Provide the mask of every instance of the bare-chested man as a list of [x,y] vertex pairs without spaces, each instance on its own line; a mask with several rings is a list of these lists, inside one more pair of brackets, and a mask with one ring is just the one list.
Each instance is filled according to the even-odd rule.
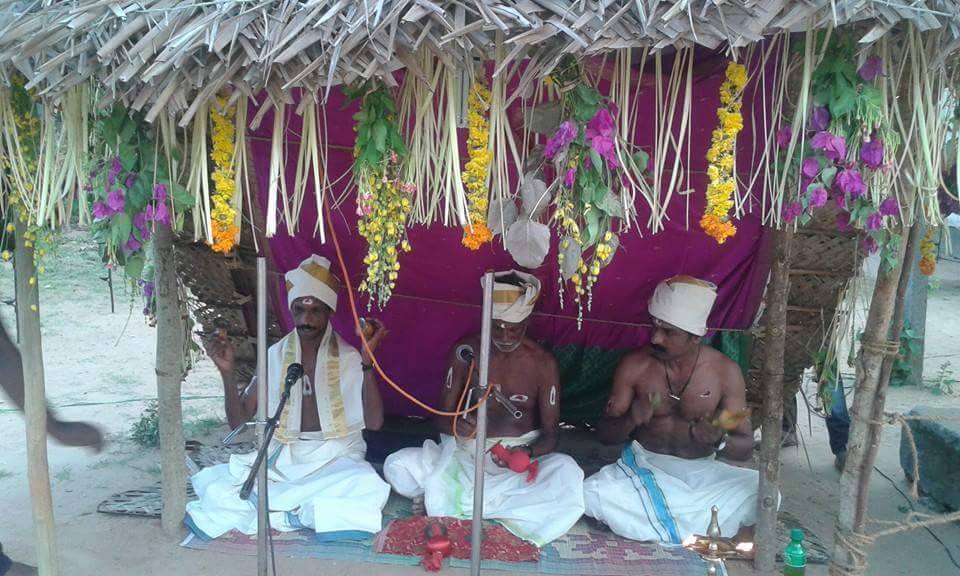
[[716,296],[715,285],[687,276],[677,276],[659,284],[648,308],[655,324],[650,345],[624,356],[615,374],[612,393],[597,431],[602,442],[617,443],[629,440],[618,463],[609,465],[585,481],[586,514],[606,523],[615,533],[637,540],[655,540],[677,544],[693,533],[703,533],[710,521],[712,505],[718,506],[721,531],[726,536],[734,536],[742,527],[754,524],[759,473],[718,461],[715,456],[741,462],[751,457],[753,440],[745,403],[745,384],[739,367],[730,359],[700,342],[707,332],[706,322]]
[[[277,410],[289,366],[300,362],[304,377],[292,387],[268,453],[270,520],[273,528],[285,531],[307,528],[318,532],[355,531],[378,532],[382,526],[382,509],[389,495],[389,487],[364,458],[366,449],[362,429],[379,429],[383,422],[382,402],[368,354],[358,352],[335,332],[330,320],[336,308],[340,280],[330,272],[328,259],[313,255],[285,275],[288,301],[296,328],[268,350],[267,379],[268,413],[272,416]],[[241,499],[238,494],[257,454],[232,455],[229,463],[203,469],[191,479],[199,499],[186,506],[191,528],[201,535],[215,538],[233,529],[250,535],[257,532],[257,510],[254,502]],[[223,344],[212,356],[223,376],[228,419],[233,427],[251,418],[257,410],[256,387],[262,384],[255,381],[242,394],[234,376],[232,350]],[[371,350],[375,348],[386,333],[381,322],[372,321],[374,332],[367,338]]]
[[[489,452],[484,465],[484,518],[498,520],[513,533],[538,545],[543,545],[562,535],[573,526],[584,510],[582,492],[583,472],[571,457],[554,452],[558,442],[560,393],[558,370],[554,357],[526,335],[527,322],[540,292],[540,281],[528,274],[511,271],[495,274],[489,381],[506,401],[488,400],[487,448],[499,443],[517,452],[526,452],[537,464],[538,470],[534,479],[526,472],[514,472],[503,461]],[[470,415],[455,419],[446,417],[435,420],[443,436],[440,445],[428,440],[422,448],[404,449],[388,457],[384,466],[384,476],[399,494],[422,501],[428,515],[470,518],[472,510],[475,445],[473,441],[475,419]],[[481,339],[478,334],[459,340],[451,351],[447,375],[442,388],[442,409],[450,412],[457,411],[469,376],[472,389],[478,378],[472,357],[479,355]],[[472,405],[477,401],[476,393],[468,392],[473,397],[462,406]]]

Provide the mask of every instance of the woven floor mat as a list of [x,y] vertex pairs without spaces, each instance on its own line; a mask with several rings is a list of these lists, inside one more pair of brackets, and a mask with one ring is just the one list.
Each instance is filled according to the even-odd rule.
[[[105,514],[128,515],[142,517],[159,518],[161,514],[161,484],[158,482],[147,487],[125,491],[111,496],[98,505],[97,511]],[[254,448],[253,442],[243,442],[224,446],[220,445],[208,446],[195,441],[188,441],[185,447],[188,456],[198,470],[214,465],[228,462],[231,455],[251,452]],[[187,486],[187,500],[191,501],[197,498],[192,486],[188,479]]]

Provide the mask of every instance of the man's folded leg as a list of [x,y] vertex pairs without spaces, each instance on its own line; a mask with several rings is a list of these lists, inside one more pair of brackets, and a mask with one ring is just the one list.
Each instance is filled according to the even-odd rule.
[[436,468],[441,452],[441,447],[432,440],[426,440],[421,448],[412,447],[399,450],[385,458],[383,470],[385,479],[398,494],[408,498],[418,498],[424,496],[424,488],[427,478]]
[[687,459],[646,451],[635,442],[626,447],[620,461],[605,467],[584,482],[586,514],[603,522],[619,535],[636,540],[652,540],[676,544],[692,534],[704,533],[710,521],[712,505],[718,506],[721,534],[733,537],[741,527],[755,524],[758,471],[735,467],[711,458]]
[[[537,459],[540,463],[536,482],[528,483],[526,473],[517,473],[494,464],[488,455],[485,460],[483,519],[499,521],[514,534],[539,546],[546,544],[567,532],[583,514],[584,508],[582,495],[583,471],[570,456],[555,453]],[[464,519],[472,518],[474,482],[474,445],[471,441],[460,447],[452,438],[444,437],[435,469],[425,480],[425,503],[428,514],[432,516],[447,516]],[[503,440],[523,443],[531,438]]]
[[328,464],[319,472],[298,481],[285,483],[270,495],[271,510],[286,510],[296,517],[300,526],[310,528],[319,533],[345,531],[358,531],[376,533],[382,528],[382,511],[390,494],[390,486],[384,482],[369,463],[343,456]]

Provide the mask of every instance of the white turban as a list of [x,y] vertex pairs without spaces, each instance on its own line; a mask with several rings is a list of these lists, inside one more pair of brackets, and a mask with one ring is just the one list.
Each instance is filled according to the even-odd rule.
[[332,309],[336,310],[340,281],[330,270],[330,261],[326,258],[313,254],[294,269],[285,274],[287,292],[288,306],[291,306],[296,299],[306,297],[315,297]]
[[712,283],[687,276],[675,276],[658,284],[647,308],[651,316],[697,336],[704,336],[707,332],[707,320],[717,296],[717,287]]
[[[492,313],[493,319],[511,323],[519,323],[528,318],[533,311],[540,292],[541,285],[539,280],[532,275],[522,272],[512,270],[504,272],[498,272],[494,274]],[[499,279],[513,275],[520,279],[520,286],[498,280]]]

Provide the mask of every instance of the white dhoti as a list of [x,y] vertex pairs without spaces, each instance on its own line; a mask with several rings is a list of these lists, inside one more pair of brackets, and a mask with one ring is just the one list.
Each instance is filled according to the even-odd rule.
[[[300,440],[286,444],[275,443],[271,446],[268,501],[272,528],[282,531],[310,528],[319,533],[341,531],[378,532],[381,528],[381,512],[391,490],[364,458],[365,444],[360,433],[346,438],[326,440]],[[203,469],[191,478],[199,500],[188,503],[187,511],[192,527],[206,537],[215,538],[233,529],[249,535],[257,533],[256,491],[249,501],[240,499],[239,491],[256,457],[256,453],[232,456],[229,463]]]
[[[583,471],[570,456],[555,453],[539,457],[539,473],[534,483],[527,483],[527,473],[517,473],[495,464],[488,452],[484,459],[484,483],[483,518],[497,521],[520,538],[541,546],[566,533],[583,514]],[[410,498],[423,496],[427,513],[431,516],[446,516],[464,519],[472,517],[474,478],[475,440],[456,442],[454,437],[443,435],[439,445],[428,439],[421,448],[407,448],[390,455],[384,463],[384,476],[398,493]],[[538,431],[520,437],[487,439],[488,449],[499,441],[506,447],[528,444],[537,438]]]
[[584,491],[586,514],[608,525],[613,532],[629,539],[677,544],[692,534],[704,534],[711,520],[711,506],[718,506],[718,518],[722,535],[733,537],[741,527],[755,524],[759,475],[757,471],[733,466],[716,460],[713,456],[697,459],[688,459],[647,451],[635,441],[626,445],[620,459],[585,480]]

